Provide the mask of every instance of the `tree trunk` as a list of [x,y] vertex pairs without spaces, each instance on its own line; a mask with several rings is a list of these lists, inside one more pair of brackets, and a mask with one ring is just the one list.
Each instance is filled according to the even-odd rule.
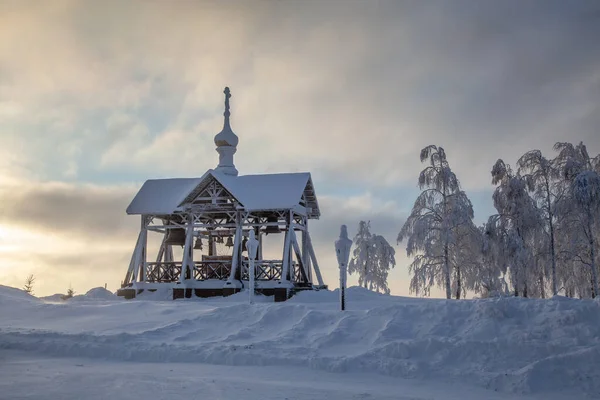
[[593,217],[590,209],[588,206],[588,226],[590,250],[591,265],[592,279],[592,289],[593,287],[592,298],[594,298],[598,293],[598,280],[596,267],[595,256],[595,242],[594,233],[592,229],[593,225]]
[[553,214],[551,210],[551,202],[549,186],[549,181],[546,176],[546,193],[548,212],[548,217],[550,236],[551,263],[552,285],[552,292],[553,296],[557,296],[557,287],[556,266],[555,243],[553,221]]
[[544,277],[543,273],[540,273],[539,281],[541,293],[541,298],[544,299],[545,299],[546,295],[545,297],[544,279]]
[[552,221],[552,217],[550,217],[550,240],[551,252],[552,284],[552,292],[554,297],[558,294],[557,285],[556,266],[556,262],[554,236],[554,230]]
[[[444,271],[445,275],[446,295],[447,299],[451,299],[451,295],[450,274],[449,258],[448,250],[448,246],[449,245],[445,244],[444,249],[444,259],[445,269]],[[447,244],[448,240],[446,237],[446,242]]]
[[524,270],[523,276],[524,280],[523,285],[523,297],[527,298],[528,296],[528,292],[527,273],[527,266],[525,263],[523,266],[523,272]]
[[461,295],[461,281],[460,268],[461,267],[457,266],[457,285],[456,298],[457,300],[460,299]]
[[514,280],[515,280],[513,284],[514,286],[514,296],[517,297],[519,296],[519,277],[518,279],[519,270],[517,266],[515,264],[515,270],[513,276],[514,274]]
[[367,276],[368,278],[369,257],[369,244],[367,244],[366,251],[366,256],[364,270],[364,279],[363,277],[364,288],[367,289],[368,287],[368,281]]
[[446,296],[447,299],[451,299],[451,281],[449,259],[449,229],[447,225],[448,221],[447,196],[446,177],[444,177],[443,190],[443,200],[444,212],[442,224],[444,237],[444,272],[445,276]]

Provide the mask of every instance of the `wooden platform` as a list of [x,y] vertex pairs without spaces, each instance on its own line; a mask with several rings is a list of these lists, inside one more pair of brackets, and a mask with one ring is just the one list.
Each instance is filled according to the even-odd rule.
[[[211,289],[183,288],[172,288],[173,300],[196,297],[200,298],[219,297],[226,297],[241,291],[239,288]],[[288,290],[285,288],[272,288],[256,289],[255,292],[266,296],[274,296],[274,302],[280,302],[285,301],[293,296],[296,292],[304,290],[310,290],[312,289],[299,287]],[[156,291],[158,289],[144,289],[122,288],[117,291],[117,295],[126,299],[132,299],[145,290],[152,292]]]

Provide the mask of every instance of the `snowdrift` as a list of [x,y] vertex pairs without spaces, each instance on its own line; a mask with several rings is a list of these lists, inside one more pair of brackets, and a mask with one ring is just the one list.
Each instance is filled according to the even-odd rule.
[[[163,301],[73,302],[37,305],[32,301],[24,305],[20,296],[4,295],[16,289],[1,287],[0,299],[5,302],[0,309],[0,348],[31,351],[55,356],[86,357],[152,362],[196,362],[239,365],[295,365],[336,372],[368,372],[408,378],[434,379],[474,384],[494,390],[522,393],[564,392],[576,396],[600,396],[600,302],[557,297],[547,300],[508,298],[454,301],[381,296],[359,288],[348,289],[348,312],[337,311],[338,293],[334,291],[305,292],[284,303],[259,303],[248,306],[246,292],[224,299],[200,299],[192,301]],[[26,306],[26,317],[14,315],[6,300]]]
[[64,301],[65,294],[59,293],[57,293],[49,296],[39,297],[40,300],[47,302],[60,302]]
[[11,287],[0,285],[0,307],[8,307],[17,305],[19,306],[25,303],[36,303],[41,301],[39,299],[31,295],[23,290]]
[[102,287],[97,287],[92,289],[91,289],[84,295],[77,295],[67,300],[71,302],[73,301],[77,302],[78,301],[94,301],[101,300],[99,301],[112,300],[123,300],[113,293]]

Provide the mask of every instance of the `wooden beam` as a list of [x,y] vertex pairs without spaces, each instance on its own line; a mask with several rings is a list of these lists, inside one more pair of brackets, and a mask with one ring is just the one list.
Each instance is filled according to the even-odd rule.
[[180,277],[180,282],[183,283],[185,282],[188,269],[190,269],[190,278],[193,278],[193,255],[192,251],[193,237],[193,227],[194,229],[193,220],[193,215],[189,213],[188,220],[189,222],[186,227],[186,238],[183,253],[182,265]]
[[138,257],[137,258],[138,249],[140,246],[142,231],[139,232],[136,243],[130,262],[123,284],[126,285],[133,282],[137,279],[137,268],[136,264]]
[[142,243],[141,254],[141,281],[144,282],[147,280],[146,272],[147,254],[147,234],[148,236],[147,223],[149,221],[146,216],[142,215],[141,220]]
[[308,275],[309,282],[312,283],[313,281],[312,277],[311,262],[308,247],[308,240],[307,236],[308,226],[307,227],[308,222],[308,218],[304,217],[304,225],[305,229],[302,232],[302,248],[303,262]]
[[292,235],[292,242],[295,254],[299,264],[302,277],[303,277],[304,282],[308,283],[309,281],[308,276],[300,249],[297,238],[294,231],[293,230],[291,231]]
[[[290,264],[290,251],[292,234],[293,228],[291,221],[290,221],[287,229],[285,235],[285,239],[282,260],[283,264],[282,269],[282,274],[281,281],[286,281],[286,282],[290,280],[289,276]],[[291,212],[290,217],[291,219]]]
[[257,256],[259,260],[262,260],[263,258],[263,236],[262,232],[259,231],[258,235],[259,245],[258,250],[258,254]]
[[233,282],[236,278],[237,268],[238,270],[239,265],[238,265],[241,258],[241,253],[240,249],[241,245],[242,227],[242,217],[241,212],[237,212],[236,215],[236,227],[237,225],[234,241],[231,269],[230,274],[228,280],[229,283]]
[[318,283],[321,287],[322,286],[324,285],[319,266],[316,257],[310,236],[311,235],[307,232],[308,243],[308,247],[311,260],[313,264],[314,271],[317,276]]

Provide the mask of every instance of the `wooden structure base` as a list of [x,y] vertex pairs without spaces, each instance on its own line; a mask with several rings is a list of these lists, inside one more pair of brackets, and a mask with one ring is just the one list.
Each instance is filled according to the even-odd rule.
[[[226,297],[240,292],[242,290],[238,288],[208,289],[187,288],[172,288],[172,296],[173,300],[180,299],[198,298],[221,297]],[[274,302],[282,302],[287,300],[293,296],[296,292],[307,290],[311,290],[311,288],[296,287],[291,289],[283,288],[259,288],[255,290],[256,293],[265,296],[274,296]],[[144,289],[122,288],[117,291],[116,295],[125,299],[133,299],[146,290],[154,293],[158,289]],[[327,289],[326,285],[322,289]]]

